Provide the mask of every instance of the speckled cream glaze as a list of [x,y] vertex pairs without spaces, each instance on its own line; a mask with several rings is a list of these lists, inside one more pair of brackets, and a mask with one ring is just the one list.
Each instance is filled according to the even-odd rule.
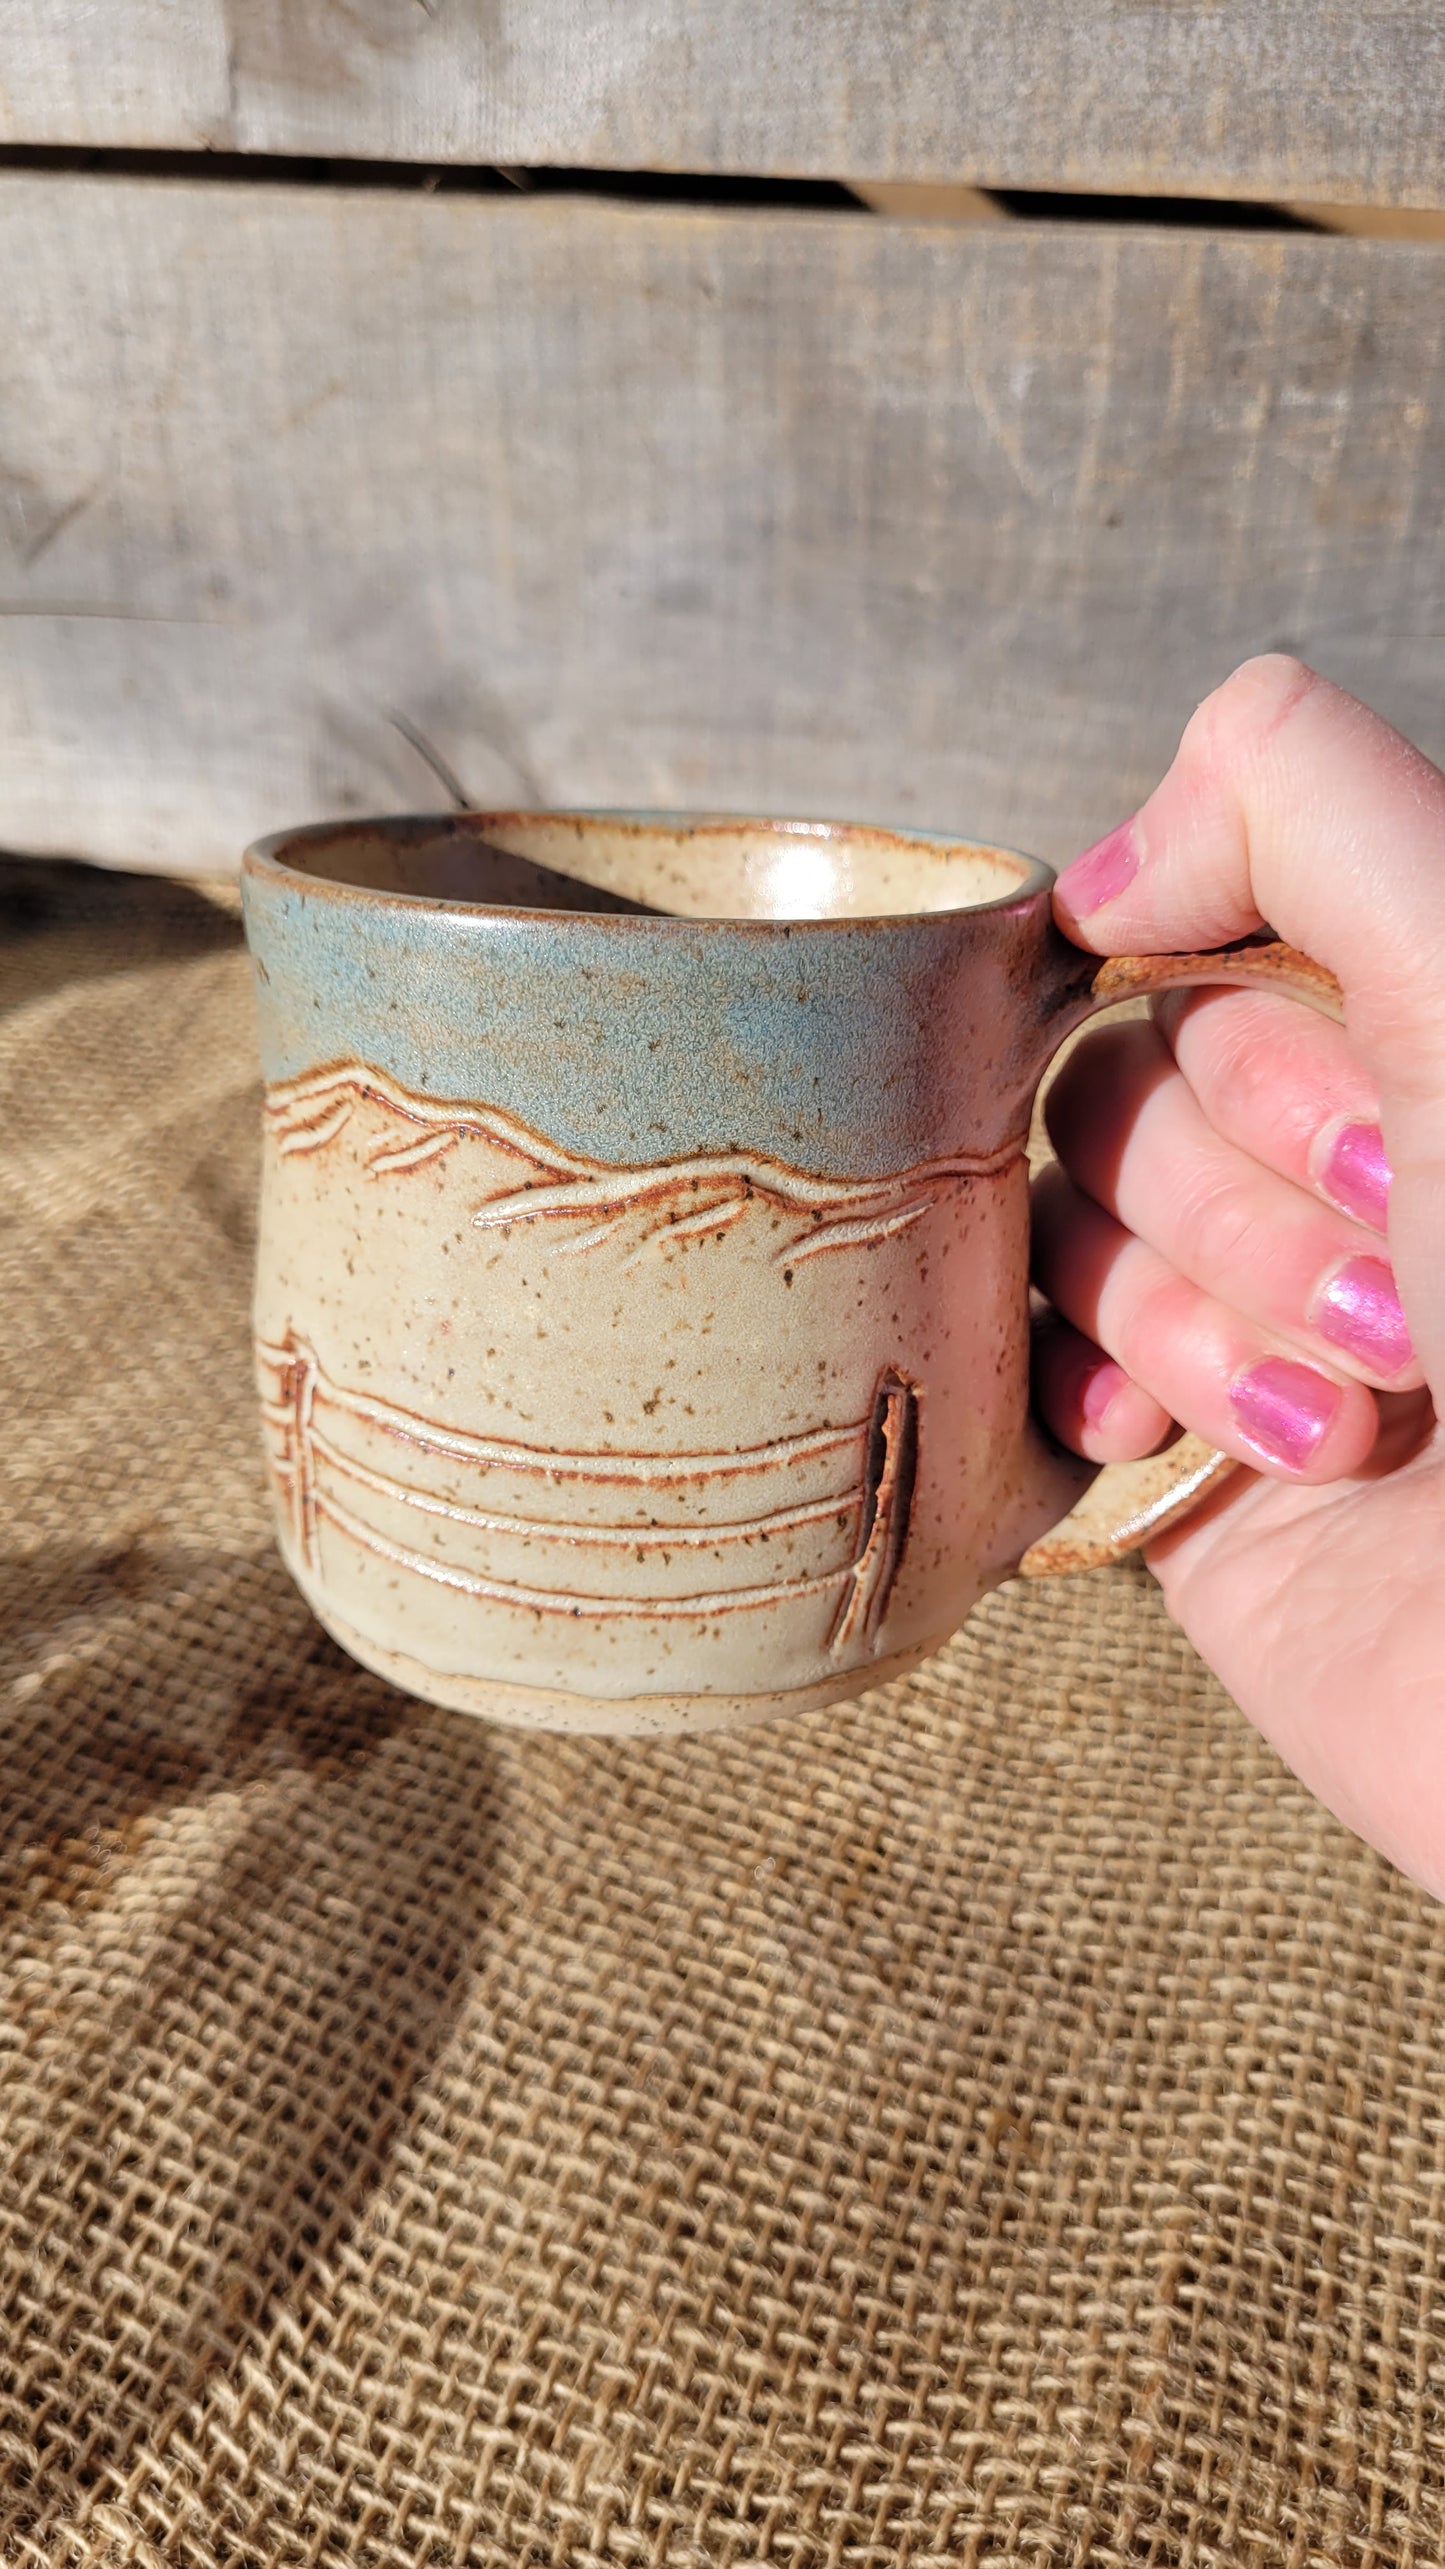
[[585,1730],[673,1730],[757,1719],[863,1690],[937,1646],[1069,1501],[1079,1476],[1045,1452],[1027,1422],[1027,1118],[1047,1051],[1084,1007],[1091,967],[1052,931],[1046,870],[1007,853],[877,831],[579,816],[470,815],[298,833],[248,857],[244,885],[268,1086],[256,1325],[265,1430],[283,1553],[315,1612],[355,1655],[419,1695],[496,1718]]

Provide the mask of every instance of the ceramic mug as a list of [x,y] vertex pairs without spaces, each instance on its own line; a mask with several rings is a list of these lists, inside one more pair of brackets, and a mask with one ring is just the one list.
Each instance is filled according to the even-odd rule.
[[316,1615],[355,1657],[419,1697],[514,1723],[620,1733],[718,1727],[820,1705],[897,1676],[946,1640],[984,1592],[1014,1571],[1092,1565],[1170,1523],[1231,1466],[1190,1439],[1147,1466],[1105,1473],[1050,1537],[1090,1470],[1056,1451],[1028,1415],[1028,1125],[1035,1089],[1055,1047],[1095,1009],[1130,993],[1189,982],[1264,980],[1337,1010],[1331,977],[1279,945],[1098,965],[1054,929],[1047,867],[999,849],[886,829],[658,815],[472,813],[303,828],[249,851],[242,880],[267,1086],[256,1327],[263,1416],[282,1552]]

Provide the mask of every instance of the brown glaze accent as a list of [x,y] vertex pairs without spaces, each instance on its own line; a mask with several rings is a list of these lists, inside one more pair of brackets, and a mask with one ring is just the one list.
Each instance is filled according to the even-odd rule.
[[263,1403],[263,1411],[272,1425],[291,1424],[304,1383],[307,1422],[318,1387],[325,1402],[355,1415],[403,1441],[441,1456],[513,1471],[532,1472],[553,1481],[577,1478],[651,1486],[745,1475],[843,1448],[867,1436],[873,1421],[861,1418],[838,1427],[822,1426],[788,1438],[726,1452],[670,1454],[623,1448],[568,1454],[515,1441],[483,1437],[441,1425],[377,1396],[344,1389],[325,1376],[312,1353],[294,1333],[282,1343],[256,1342],[261,1367],[278,1372],[281,1385],[280,1399]]
[[[773,1252],[773,1264],[790,1267],[827,1252],[872,1245],[911,1227],[929,1212],[946,1186],[974,1176],[991,1175],[1021,1155],[1025,1143],[1019,1135],[995,1153],[961,1153],[911,1168],[883,1181],[826,1181],[757,1155],[741,1153],[690,1158],[654,1167],[607,1169],[595,1178],[577,1177],[550,1188],[524,1189],[489,1201],[472,1216],[476,1229],[503,1229],[526,1221],[602,1216],[581,1238],[566,1243],[562,1254],[580,1254],[607,1241],[637,1210],[661,1211],[663,1217],[646,1232],[630,1264],[653,1242],[710,1234],[728,1228],[756,1200],[790,1214],[804,1214],[815,1227],[796,1232]],[[665,1208],[680,1202],[687,1210],[675,1213]],[[825,1209],[838,1217],[823,1223]]]
[[[583,1525],[477,1510],[420,1490],[347,1454],[316,1421],[318,1407],[387,1424],[391,1405],[331,1384],[310,1348],[292,1331],[280,1345],[259,1343],[260,1366],[278,1379],[279,1398],[263,1402],[263,1417],[278,1441],[270,1460],[300,1562],[320,1576],[319,1526],[324,1519],[352,1542],[401,1570],[472,1597],[572,1619],[690,1620],[842,1591],[830,1649],[837,1658],[876,1638],[906,1540],[916,1457],[917,1392],[894,1372],[882,1377],[871,1416],[841,1430],[823,1429],[754,1450],[748,1457],[685,1455],[627,1458],[654,1465],[698,1492],[742,1463],[787,1467],[794,1455],[851,1445],[858,1457],[858,1476],[843,1490],[750,1518],[676,1525]],[[417,1552],[355,1514],[317,1470],[319,1462],[340,1478],[441,1523],[528,1544],[610,1551],[630,1560],[651,1550],[716,1552],[832,1523],[852,1540],[852,1556],[802,1576],[663,1595],[608,1594],[534,1585]],[[437,1429],[405,1412],[407,1441],[453,1454],[466,1445],[472,1464],[516,1470],[518,1449]],[[619,1456],[528,1454],[528,1463],[548,1476],[615,1480]]]
[[1184,1434],[1164,1453],[1131,1464],[1106,1467],[1060,1524],[1029,1547],[1018,1565],[1024,1577],[1047,1577],[1094,1569],[1116,1561],[1184,1519],[1208,1493],[1221,1487],[1243,1468],[1199,1438]]
[[395,1544],[359,1519],[328,1493],[319,1493],[315,1513],[326,1518],[353,1541],[400,1568],[468,1596],[583,1621],[590,1619],[714,1620],[721,1614],[762,1607],[810,1595],[823,1595],[852,1575],[851,1569],[733,1589],[657,1597],[603,1596],[581,1591],[543,1589],[463,1571]]
[[316,1535],[317,1514],[312,1443],[312,1415],[319,1369],[313,1351],[293,1333],[284,1348],[273,1352],[279,1357],[279,1400],[263,1404],[263,1417],[282,1431],[284,1467],[275,1474],[283,1489],[297,1550],[308,1570],[319,1569]]
[[1211,953],[1107,958],[1094,974],[1091,995],[1094,1006],[1109,1005],[1139,995],[1180,987],[1215,984],[1258,987],[1284,992],[1336,1020],[1343,1021],[1343,997],[1337,977],[1324,966],[1285,943],[1271,939],[1264,942],[1246,942]]
[[993,1175],[1025,1149],[1022,1132],[992,1151],[960,1150],[877,1179],[824,1179],[763,1153],[735,1151],[631,1165],[609,1163],[564,1149],[504,1110],[478,1103],[421,1096],[364,1062],[326,1065],[268,1090],[265,1112],[282,1157],[309,1156],[339,1137],[363,1099],[422,1129],[416,1140],[388,1136],[365,1159],[369,1177],[395,1176],[430,1164],[467,1138],[520,1158],[538,1176],[506,1194],[488,1197],[471,1216],[475,1228],[499,1229],[534,1220],[591,1221],[587,1232],[565,1243],[563,1254],[581,1254],[603,1243],[638,1209],[661,1214],[639,1245],[721,1232],[758,1199],[811,1224],[778,1246],[774,1263],[788,1265],[836,1250],[869,1246],[910,1227],[925,1216],[946,1188],[970,1177]]
[[1039,956],[1027,958],[1023,968],[1036,997],[1046,1058],[1069,1033],[1099,1010],[1135,997],[1179,987],[1219,985],[1261,987],[1282,992],[1342,1022],[1343,1000],[1338,980],[1326,967],[1274,937],[1268,929],[1216,950],[1185,954],[1099,957],[1072,944],[1057,928],[1050,925]]
[[[443,1146],[470,1133],[549,1175],[574,1166],[572,1155],[558,1151],[517,1117],[463,1100],[416,1095],[388,1074],[351,1059],[323,1064],[291,1080],[272,1084],[266,1092],[264,1115],[282,1157],[302,1156],[324,1147],[344,1130],[357,1104],[370,1101],[394,1116],[423,1128],[419,1137]],[[366,1163],[373,1172],[407,1165],[411,1153],[399,1143],[387,1142]]]
[[918,1397],[915,1387],[890,1370],[881,1379],[870,1424],[862,1541],[828,1646],[834,1658],[843,1658],[861,1636],[873,1645],[902,1560],[908,1532],[916,1468]]
[[[318,884],[337,880],[324,865],[329,853],[345,850],[348,879],[378,898],[423,896],[535,912],[666,916],[665,911],[517,854],[489,839],[473,814],[458,814],[454,819],[425,817],[399,822],[320,825],[267,842],[268,853]],[[503,824],[520,816],[496,815]]]
[[660,924],[772,930],[785,923],[792,934],[841,922],[861,927],[917,916],[933,906],[910,899],[873,908],[725,913],[636,899],[582,872],[541,862],[527,845],[540,832],[565,841],[583,866],[594,864],[603,845],[650,850],[661,836],[720,848],[743,839],[779,846],[809,844],[916,865],[920,855],[940,864],[977,858],[1012,875],[993,892],[962,897],[959,906],[975,913],[1012,909],[1047,892],[1052,876],[1043,862],[998,845],[894,830],[882,825],[734,814],[637,815],[532,808],[363,817],[291,828],[258,841],[244,853],[242,873],[263,876],[272,868],[299,876],[313,893],[385,907],[442,901],[469,910],[509,909],[540,920],[570,911],[628,920],[645,915]]
[[311,1451],[344,1477],[384,1498],[392,1499],[439,1519],[476,1530],[620,1552],[634,1558],[650,1548],[666,1552],[691,1548],[712,1550],[730,1543],[758,1541],[818,1523],[843,1522],[862,1513],[868,1501],[858,1485],[796,1506],[741,1519],[725,1519],[693,1526],[668,1524],[572,1525],[543,1518],[533,1519],[469,1508],[443,1499],[377,1472],[346,1452],[312,1426]]
[[[1094,1012],[1134,997],[1180,987],[1222,985],[1264,988],[1284,992],[1336,1020],[1343,1021],[1343,997],[1337,977],[1325,967],[1266,932],[1214,952],[1094,958],[1056,936],[1049,955],[1055,1042]],[[1184,1519],[1201,1500],[1247,1467],[1188,1433],[1165,1452],[1134,1464],[1107,1466],[1064,1520],[1027,1549],[1018,1567],[1025,1577],[1049,1576],[1095,1568],[1117,1560]]]

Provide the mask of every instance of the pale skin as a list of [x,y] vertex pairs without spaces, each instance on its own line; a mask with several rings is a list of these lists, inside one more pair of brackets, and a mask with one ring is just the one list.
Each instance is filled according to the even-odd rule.
[[1037,1397],[1060,1441],[1100,1462],[1143,1456],[1180,1421],[1250,1466],[1211,1508],[1148,1551],[1170,1611],[1250,1719],[1329,1808],[1437,1897],[1445,1897],[1445,1436],[1435,1419],[1445,1387],[1445,776],[1380,718],[1293,660],[1276,655],[1247,663],[1198,709],[1167,775],[1136,816],[1059,877],[1055,914],[1072,939],[1101,955],[1196,950],[1269,926],[1333,970],[1345,991],[1343,1029],[1276,994],[1216,990],[1156,1001],[1152,1022],[1105,1026],[1082,1043],[1054,1084],[1048,1122],[1060,1163],[1035,1189],[1035,1280],[1062,1317],[1039,1338]]

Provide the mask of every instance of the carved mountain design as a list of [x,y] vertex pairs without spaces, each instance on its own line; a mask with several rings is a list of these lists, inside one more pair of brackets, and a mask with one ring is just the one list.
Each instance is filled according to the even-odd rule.
[[501,1108],[420,1096],[368,1065],[353,1062],[327,1066],[271,1088],[265,1109],[275,1145],[284,1158],[322,1151],[342,1133],[362,1103],[384,1112],[388,1125],[367,1150],[364,1165],[373,1181],[395,1181],[477,1141],[514,1159],[527,1173],[516,1187],[486,1196],[471,1213],[477,1229],[504,1229],[527,1222],[579,1227],[559,1245],[569,1254],[584,1254],[612,1238],[639,1212],[647,1217],[634,1259],[659,1242],[714,1235],[731,1227],[758,1201],[797,1219],[773,1255],[779,1265],[870,1245],[910,1228],[959,1180],[992,1174],[1015,1158],[1024,1145],[1020,1135],[993,1152],[955,1151],[877,1179],[835,1179],[812,1174],[763,1153],[740,1150],[696,1154],[655,1163],[611,1164],[574,1152],[541,1136]]

